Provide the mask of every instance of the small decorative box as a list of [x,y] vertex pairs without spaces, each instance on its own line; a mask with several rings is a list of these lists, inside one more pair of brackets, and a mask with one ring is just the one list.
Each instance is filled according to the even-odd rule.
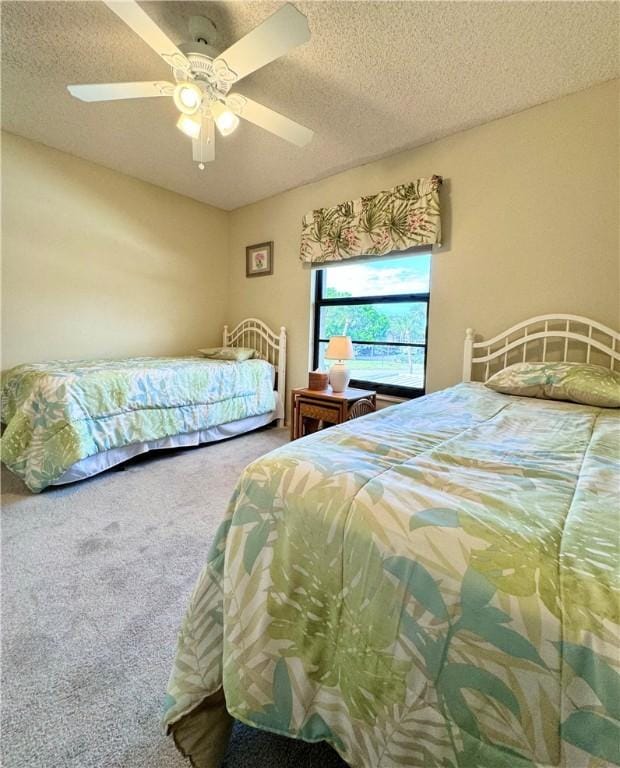
[[328,387],[329,377],[327,373],[322,372],[318,371],[309,371],[309,380],[308,389],[318,391],[325,391]]

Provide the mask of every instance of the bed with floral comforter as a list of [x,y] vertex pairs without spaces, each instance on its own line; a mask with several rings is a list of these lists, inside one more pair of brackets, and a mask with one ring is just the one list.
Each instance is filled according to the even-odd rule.
[[2,461],[34,491],[38,492],[61,478],[69,467],[88,457],[122,447],[198,431],[274,411],[273,368],[267,361],[256,359],[240,362],[218,361],[195,357],[179,358],[138,357],[120,360],[61,361],[21,365],[9,370],[2,381],[2,421],[6,426],[1,442]]
[[194,591],[182,625],[168,691],[165,722],[180,749],[200,768],[218,767],[234,718],[262,729],[310,741],[328,740],[349,765],[359,768],[523,768],[530,767],[597,768],[620,764],[618,481],[620,466],[620,412],[613,410],[500,395],[476,384],[466,384],[323,431],[280,448],[249,466],[242,475]]

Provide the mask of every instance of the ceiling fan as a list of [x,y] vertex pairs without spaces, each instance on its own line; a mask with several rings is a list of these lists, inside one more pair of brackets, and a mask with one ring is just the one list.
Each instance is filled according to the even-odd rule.
[[213,161],[215,156],[215,126],[223,137],[231,134],[238,126],[240,117],[300,147],[305,146],[313,137],[313,131],[238,93],[229,93],[232,86],[246,76],[309,40],[310,32],[306,17],[288,2],[253,30],[222,53],[214,47],[216,28],[211,20],[198,16],[191,17],[189,25],[192,42],[176,46],[139,5],[135,0],[102,0],[172,68],[175,83],[162,81],[72,85],[67,86],[71,95],[85,102],[171,96],[180,113],[177,127],[192,139],[193,159],[202,171],[206,162]]

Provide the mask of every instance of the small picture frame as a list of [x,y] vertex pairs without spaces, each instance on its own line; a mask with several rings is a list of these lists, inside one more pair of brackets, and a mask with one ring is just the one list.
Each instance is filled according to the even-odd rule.
[[246,277],[253,277],[273,274],[273,242],[271,241],[246,247]]

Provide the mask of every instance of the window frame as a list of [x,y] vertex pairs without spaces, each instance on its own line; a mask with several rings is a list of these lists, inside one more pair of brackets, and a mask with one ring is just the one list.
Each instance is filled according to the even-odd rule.
[[369,345],[386,346],[396,346],[420,348],[424,350],[424,387],[420,388],[394,385],[351,378],[350,386],[361,389],[372,390],[379,395],[402,398],[411,399],[425,395],[428,351],[428,325],[430,306],[430,291],[423,293],[395,294],[376,296],[333,298],[323,298],[324,272],[328,267],[323,267],[315,271],[313,331],[313,370],[319,365],[319,344],[330,340],[319,338],[321,308],[332,306],[361,306],[371,304],[392,303],[426,303],[426,322],[424,343],[420,343],[373,341],[363,341],[352,339],[353,343]]

